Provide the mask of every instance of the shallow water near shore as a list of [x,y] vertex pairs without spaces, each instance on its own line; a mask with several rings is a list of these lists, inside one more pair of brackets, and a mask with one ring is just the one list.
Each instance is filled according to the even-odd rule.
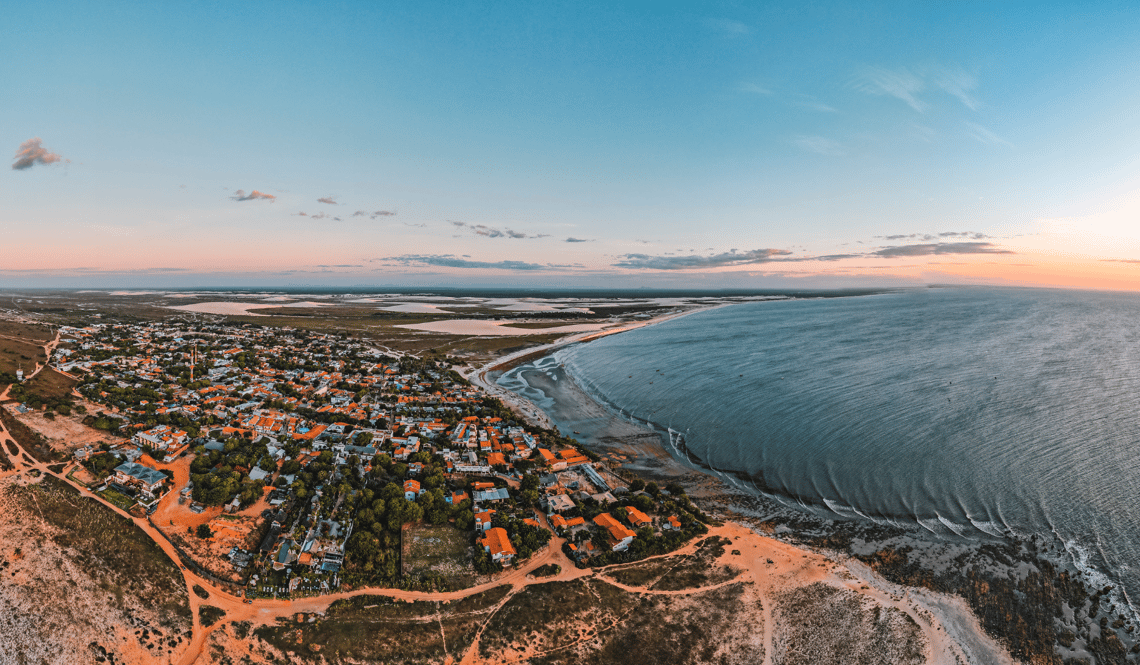
[[1140,554],[1140,409],[1140,299],[1137,295],[1040,290],[948,288],[915,290],[867,297],[741,304],[558,350],[553,358],[508,372],[499,383],[533,399],[563,427],[597,438],[601,417],[582,417],[573,405],[559,406],[555,397],[562,392],[531,385],[541,373],[550,382],[572,378],[588,393],[635,420],[652,422],[692,455],[746,488],[834,517],[916,526],[937,537],[1042,536],[1062,546],[1093,583],[1121,582],[1128,598],[1140,593],[1140,571],[1133,566]]

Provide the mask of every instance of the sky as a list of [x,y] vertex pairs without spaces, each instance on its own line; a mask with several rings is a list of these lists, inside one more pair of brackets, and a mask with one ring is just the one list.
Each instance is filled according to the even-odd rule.
[[1140,62],[1140,11],[1134,3],[808,2],[389,2],[15,3],[0,26],[1,149],[11,153],[11,168],[0,168],[0,287],[445,286],[784,288],[964,283],[1140,290]]

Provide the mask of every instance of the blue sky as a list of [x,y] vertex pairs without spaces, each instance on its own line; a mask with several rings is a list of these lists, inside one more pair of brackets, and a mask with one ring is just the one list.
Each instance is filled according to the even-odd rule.
[[0,106],[0,146],[7,144],[16,166],[0,174],[0,224],[8,241],[0,253],[0,286],[71,285],[346,284],[729,285],[733,286],[854,285],[960,281],[1132,288],[1140,257],[1137,100],[1137,9],[1126,4],[886,3],[348,3],[43,3],[7,8],[0,43],[7,66],[0,73],[10,103]]

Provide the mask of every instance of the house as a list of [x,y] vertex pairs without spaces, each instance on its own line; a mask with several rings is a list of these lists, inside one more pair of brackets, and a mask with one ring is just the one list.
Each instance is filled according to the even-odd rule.
[[415,480],[406,480],[403,486],[405,499],[409,501],[414,501],[418,495],[424,493],[419,482]]
[[481,512],[475,513],[475,526],[476,530],[485,532],[490,528],[495,510],[488,510]]
[[167,478],[164,474],[157,470],[134,462],[127,462],[115,468],[112,482],[127,487],[134,488],[153,497],[155,492]]
[[490,555],[492,560],[500,563],[503,565],[510,565],[516,552],[508,537],[506,530],[500,527],[496,527],[487,531],[485,536],[479,542]]
[[603,513],[594,518],[594,523],[608,531],[610,538],[610,544],[613,551],[624,551],[637,535],[634,532],[620,523],[610,513]]
[[567,519],[560,515],[556,514],[550,518],[549,521],[552,526],[559,529],[572,529],[576,527],[580,527],[585,525],[585,519],[580,516],[569,519]]
[[509,492],[505,487],[496,489],[480,491],[476,491],[474,495],[476,503],[485,502],[495,502],[509,498]]
[[291,540],[287,539],[282,542],[274,558],[273,567],[276,570],[283,570],[290,561],[291,553],[290,549],[292,544]]
[[644,513],[635,507],[631,506],[626,509],[627,518],[635,528],[652,525],[652,520]]
[[457,506],[461,504],[464,501],[470,498],[466,491],[460,490],[453,493],[446,498],[446,501],[450,504]]
[[563,494],[546,495],[545,500],[547,508],[547,513],[559,513],[576,507],[573,501],[569,496]]
[[673,515],[673,516],[668,517],[666,521],[662,525],[662,529],[667,530],[681,530],[681,524],[677,516]]

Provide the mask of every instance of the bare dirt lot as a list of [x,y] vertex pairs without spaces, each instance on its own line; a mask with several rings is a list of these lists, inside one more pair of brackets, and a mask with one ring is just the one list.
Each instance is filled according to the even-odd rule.
[[57,414],[54,419],[47,418],[43,411],[30,410],[26,413],[14,416],[44,438],[54,452],[69,456],[77,449],[86,446],[98,447],[102,443],[116,444],[122,442],[122,439],[114,437],[104,432],[82,425],[83,415],[62,416]]
[[402,558],[404,574],[415,576],[433,575],[443,577],[449,589],[459,589],[469,587],[476,583],[477,576],[473,568],[473,546],[470,542],[470,534],[459,530],[450,525],[419,525],[406,529],[403,534],[404,544],[404,553]]

